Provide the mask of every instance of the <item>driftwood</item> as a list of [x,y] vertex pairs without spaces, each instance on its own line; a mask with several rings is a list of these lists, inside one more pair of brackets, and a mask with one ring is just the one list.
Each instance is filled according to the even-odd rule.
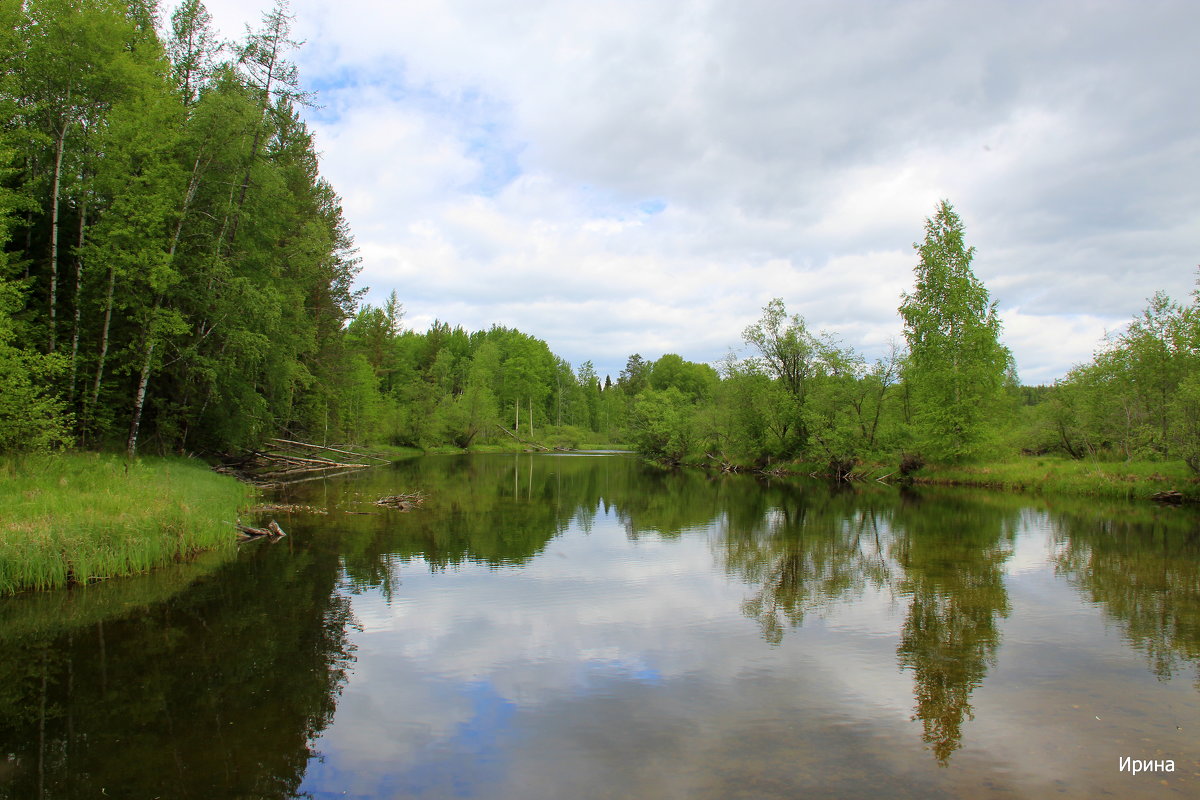
[[311,449],[333,452],[352,456],[358,458],[372,458],[389,464],[392,460],[383,456],[368,453],[358,452],[291,440],[277,438],[273,438],[269,441]]
[[[269,449],[256,449],[244,451],[240,454],[225,457],[222,464],[214,469],[219,472],[232,475],[243,481],[263,488],[280,486],[301,481],[327,477],[373,466],[369,463],[363,463],[363,459],[375,459],[379,461],[388,461],[384,457],[370,454],[358,453],[348,450],[284,439],[272,438],[279,446]],[[317,456],[312,451],[329,452],[358,459],[353,461]]]
[[741,468],[737,464],[732,462],[723,452],[719,458],[711,453],[704,453],[709,460],[718,461],[721,473],[734,473],[739,472]]
[[1183,500],[1183,494],[1176,490],[1164,490],[1153,494],[1150,499],[1160,502],[1172,504],[1182,504]]
[[424,494],[420,492],[387,496],[375,501],[375,505],[401,511],[408,511],[423,504],[425,500]]
[[312,464],[325,466],[356,467],[366,467],[372,465],[366,464],[341,462],[329,459],[317,458],[308,458],[291,455],[281,455],[273,453],[255,452],[258,457],[275,463],[294,464]]
[[282,530],[276,521],[272,520],[265,528],[256,528],[237,524],[235,526],[239,533],[239,538],[245,540],[255,539],[265,537],[273,540],[285,537],[286,533]]

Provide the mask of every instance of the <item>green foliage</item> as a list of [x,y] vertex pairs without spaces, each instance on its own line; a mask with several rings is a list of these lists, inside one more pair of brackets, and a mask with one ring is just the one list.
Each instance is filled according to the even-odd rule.
[[635,353],[628,358],[626,366],[621,372],[618,379],[618,385],[625,391],[628,396],[632,397],[643,391],[649,384],[649,374],[652,366],[639,354]]
[[[64,405],[49,388],[65,367],[62,360],[54,355],[43,355],[33,350],[17,347],[16,329],[11,314],[23,306],[22,298],[16,286],[4,280],[5,259],[0,252],[0,451],[36,451],[50,449],[68,442],[70,420]],[[7,241],[13,213],[20,204],[15,194],[0,188],[0,246]],[[5,153],[0,148],[0,158]]]
[[[286,6],[278,3],[241,41],[219,49],[203,2],[188,0],[175,7],[164,42],[153,25],[153,4],[100,0],[37,0],[0,6],[0,450],[47,449],[66,443],[162,452],[224,452],[281,432],[318,442],[461,448],[526,441],[634,441],[648,455],[672,462],[708,454],[747,463],[783,458],[821,462],[840,475],[862,461],[895,461],[903,450],[946,461],[978,456],[1007,439],[1030,451],[1127,458],[1185,459],[1200,469],[1200,338],[1197,306],[1181,307],[1161,296],[1103,352],[1050,389],[1022,394],[1013,387],[994,302],[972,272],[961,221],[946,202],[927,223],[914,288],[901,305],[909,351],[871,364],[831,334],[813,332],[776,297],[742,334],[754,356],[724,363],[722,373],[669,352],[654,360],[631,354],[615,385],[586,361],[576,370],[539,338],[500,326],[474,333],[438,320],[426,331],[405,330],[401,303],[395,292],[379,307],[360,303],[359,263],[336,191],[322,178],[313,139],[296,108],[310,101],[299,81]],[[1023,403],[1017,432],[1010,432],[1009,409]]]
[[1195,371],[1181,381],[1173,394],[1168,411],[1174,422],[1171,432],[1171,447],[1193,472],[1200,474],[1200,371]]
[[718,378],[717,372],[709,365],[686,361],[677,354],[666,354],[653,363],[649,370],[648,382],[651,388],[662,391],[671,388],[675,388],[695,402],[709,400],[713,394]]
[[[0,37],[0,61],[23,65],[17,80],[4,70],[5,131],[21,131],[0,141],[5,161],[23,166],[14,178],[14,197],[34,199],[23,239],[30,247],[13,254],[29,265],[31,289],[14,315],[31,320],[20,339],[41,342],[59,354],[58,404],[79,411],[73,435],[88,444],[151,441],[158,450],[227,449],[284,429],[303,435],[358,436],[377,425],[379,399],[371,376],[342,344],[344,323],[359,299],[352,287],[358,264],[336,194],[320,177],[312,141],[293,104],[306,101],[288,56],[288,17],[278,7],[238,49],[239,60],[220,63],[207,12],[199,1],[183,3],[172,17],[169,48],[157,40],[149,5],[41,0],[24,5],[11,35]],[[0,217],[10,223],[9,203],[0,195]]]
[[1200,461],[1196,455],[1200,441],[1196,376],[1200,369],[1200,298],[1190,306],[1177,305],[1161,292],[1152,297],[1146,309],[1121,333],[1112,337],[1090,363],[1075,368],[1058,384],[1045,404],[1059,434],[1056,448],[1076,458],[1086,455],[1137,460],[1182,458],[1200,472]]
[[651,389],[646,390],[634,400],[630,423],[632,440],[639,452],[651,458],[671,463],[679,463],[689,454],[693,441],[692,405],[684,393],[673,387],[662,391]]
[[995,304],[970,267],[975,251],[965,246],[963,224],[948,202],[941,202],[934,216],[926,220],[925,242],[913,245],[921,258],[915,269],[915,287],[912,293],[905,293],[900,307],[909,354],[904,376],[911,389],[914,427],[918,446],[934,459],[955,461],[980,455],[993,441],[997,418],[1005,416],[1005,380],[1010,370],[1011,356],[999,340],[1000,324]]
[[19,305],[17,291],[11,286],[0,280],[0,408],[0,451],[41,451],[64,445],[69,439],[70,418],[66,413],[63,403],[47,388],[62,371],[64,364],[60,357],[19,348],[13,345],[13,327],[9,312]]

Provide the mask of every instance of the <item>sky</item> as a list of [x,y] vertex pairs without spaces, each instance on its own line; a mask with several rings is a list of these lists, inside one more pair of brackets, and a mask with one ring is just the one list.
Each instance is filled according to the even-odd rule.
[[[361,257],[365,301],[379,306],[394,289],[406,311],[404,325],[422,331],[436,318],[475,331],[499,323],[536,336],[577,367],[586,359],[614,380],[632,352],[652,360],[669,351],[702,363],[748,352],[741,335],[771,298],[873,359],[901,340],[900,293],[912,288],[916,243],[940,199],[952,202],[976,251],[973,268],[995,299],[1023,384],[1049,383],[1089,358],[1104,338],[1140,312],[1157,290],[1189,302],[1200,262],[1200,109],[1196,94],[1200,5],[1190,0],[1099,2],[652,0],[422,0],[415,2],[293,0],[295,63],[320,106],[304,112],[321,154],[321,171],[339,193]],[[209,0],[214,25],[225,38],[240,38],[273,4],[268,0]]]

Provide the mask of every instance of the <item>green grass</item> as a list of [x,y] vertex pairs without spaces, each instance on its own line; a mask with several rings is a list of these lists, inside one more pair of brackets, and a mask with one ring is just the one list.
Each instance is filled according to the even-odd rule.
[[88,453],[0,459],[0,595],[32,588],[48,588],[141,572],[184,559],[204,550],[234,550],[236,511],[250,499],[250,490],[231,478],[215,474],[203,463],[186,459],[138,459],[130,463],[118,456]]
[[1004,461],[972,465],[928,465],[912,474],[913,482],[948,485],[965,485],[1054,494],[1089,496],[1122,499],[1146,499],[1157,492],[1175,490],[1191,501],[1200,501],[1200,482],[1182,461],[1148,462],[1111,462],[1092,460],[1077,461],[1058,457],[1023,456]]

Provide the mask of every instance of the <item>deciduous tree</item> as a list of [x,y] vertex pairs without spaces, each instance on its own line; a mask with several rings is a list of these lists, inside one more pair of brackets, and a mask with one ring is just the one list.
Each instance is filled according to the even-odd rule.
[[914,422],[919,446],[932,458],[954,460],[977,455],[993,435],[1004,408],[1004,388],[1012,357],[1000,341],[1000,322],[995,304],[970,267],[976,250],[965,245],[963,223],[949,203],[942,200],[933,217],[926,220],[924,242],[913,245],[919,256],[913,292],[905,293],[900,307],[909,354],[905,377],[913,397]]

